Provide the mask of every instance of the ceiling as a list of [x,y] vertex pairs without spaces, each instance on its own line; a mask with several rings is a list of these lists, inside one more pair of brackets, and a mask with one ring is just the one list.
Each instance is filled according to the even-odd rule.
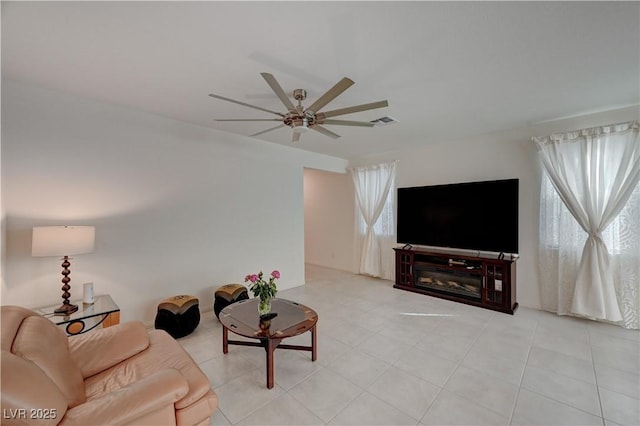
[[[163,116],[246,136],[273,127],[274,123],[217,123],[213,118],[274,118],[270,114],[209,97],[213,93],[284,113],[283,105],[259,74],[271,72],[287,92],[300,87],[308,91],[307,106],[344,76],[357,82],[323,109],[328,110],[387,99],[389,107],[336,118],[367,121],[390,115],[398,123],[372,128],[325,126],[343,137],[334,140],[314,131],[304,133],[296,148],[347,158],[529,126],[538,122],[638,104],[640,100],[640,2],[179,2],[2,2],[2,77],[154,113]],[[291,146],[291,128],[282,128],[257,137],[264,140]]]

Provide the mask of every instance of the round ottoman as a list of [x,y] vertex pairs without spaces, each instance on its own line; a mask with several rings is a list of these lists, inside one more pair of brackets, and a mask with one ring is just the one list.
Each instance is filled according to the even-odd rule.
[[177,338],[183,337],[193,332],[198,325],[200,320],[199,301],[195,296],[187,295],[179,295],[173,297],[167,298],[161,301],[157,308],[157,314],[155,320],[155,328],[167,331],[172,337]]
[[248,299],[248,292],[246,287],[240,284],[227,284],[216,289],[214,295],[214,313],[218,319],[220,311],[232,303],[242,300]]

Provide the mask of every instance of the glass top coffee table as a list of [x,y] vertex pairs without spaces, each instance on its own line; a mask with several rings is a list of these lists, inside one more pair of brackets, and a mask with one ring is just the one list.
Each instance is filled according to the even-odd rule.
[[[270,319],[261,321],[258,311],[259,298],[254,298],[233,303],[221,310],[219,319],[223,327],[223,353],[228,354],[228,345],[256,346],[266,348],[267,388],[271,389],[274,385],[274,352],[276,348],[308,351],[312,351],[312,362],[317,360],[317,346],[316,327],[318,316],[314,310],[304,305],[284,299],[274,298],[271,303],[271,314],[278,314]],[[280,344],[283,339],[302,334],[311,331],[311,346],[289,345]],[[255,342],[249,341],[228,340],[228,330],[238,335],[259,340]]]

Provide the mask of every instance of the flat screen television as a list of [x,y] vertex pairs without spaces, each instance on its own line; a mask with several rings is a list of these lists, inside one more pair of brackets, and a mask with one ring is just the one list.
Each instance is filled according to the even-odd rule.
[[419,245],[518,254],[518,203],[519,179],[498,180],[403,188],[397,188],[397,242],[401,244]]

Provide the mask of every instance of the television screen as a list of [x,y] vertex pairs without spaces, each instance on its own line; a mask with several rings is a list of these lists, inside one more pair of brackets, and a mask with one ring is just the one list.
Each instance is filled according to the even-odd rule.
[[515,179],[403,188],[398,188],[397,199],[397,243],[508,253],[518,253],[518,198],[519,180]]

